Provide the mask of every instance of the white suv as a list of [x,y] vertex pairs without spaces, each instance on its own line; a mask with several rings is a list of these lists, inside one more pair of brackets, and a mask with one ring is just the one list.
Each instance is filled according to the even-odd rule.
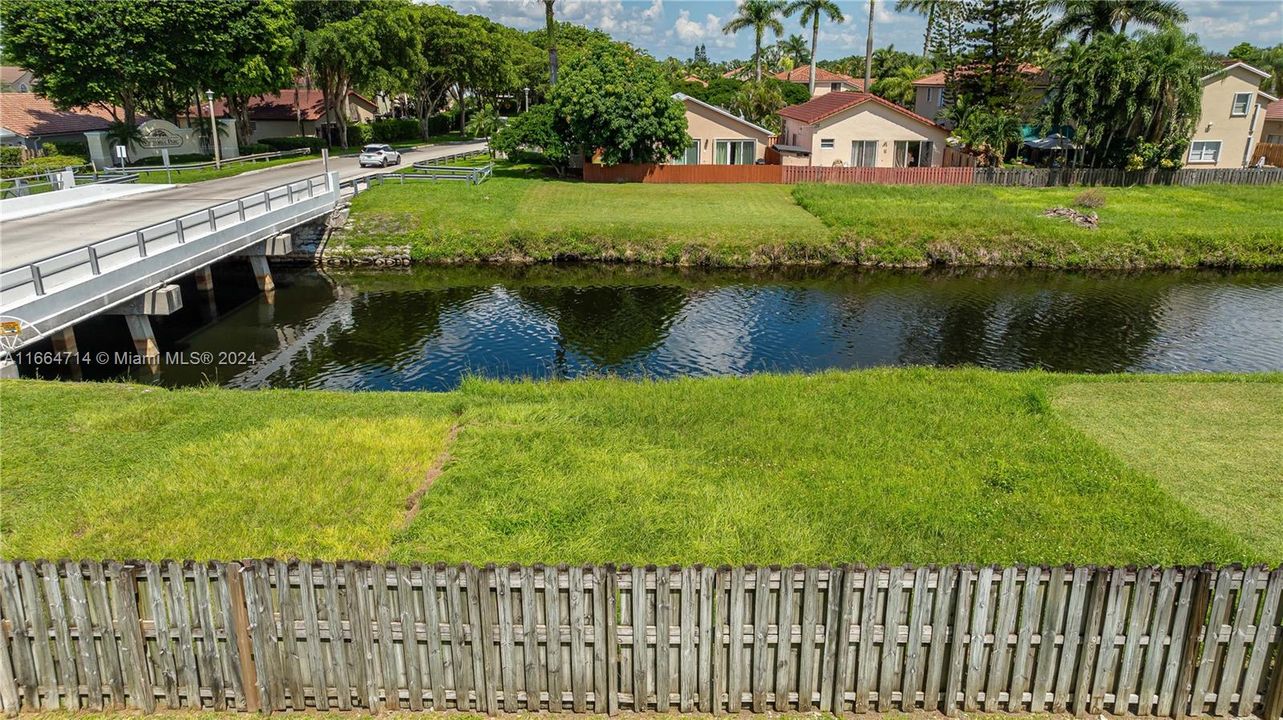
[[359,157],[359,165],[363,167],[374,166],[385,167],[400,164],[402,155],[388,145],[371,144],[363,147],[362,151]]

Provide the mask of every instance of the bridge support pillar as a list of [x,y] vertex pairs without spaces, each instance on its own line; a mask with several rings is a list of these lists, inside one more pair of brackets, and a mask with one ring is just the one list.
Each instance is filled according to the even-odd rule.
[[17,364],[11,359],[6,357],[0,360],[0,379],[17,379],[19,376]]
[[203,292],[208,292],[213,290],[213,283],[212,270],[210,266],[206,266],[195,271],[196,289]]
[[163,316],[171,314],[182,307],[182,295],[178,285],[164,285],[109,310],[108,314],[122,315],[125,319],[137,353],[150,365],[154,368],[159,360],[159,351],[150,320],[151,315]]
[[124,316],[135,347],[136,353],[140,356],[150,365],[154,365],[159,359],[159,351],[151,324],[149,316],[138,314],[130,314]]
[[271,293],[274,289],[274,283],[271,272],[270,266],[265,255],[252,255],[248,257],[259,288],[266,293]]
[[60,355],[74,356],[78,354],[77,344],[73,326],[69,326],[59,331],[58,331],[51,336],[52,345],[54,353]]

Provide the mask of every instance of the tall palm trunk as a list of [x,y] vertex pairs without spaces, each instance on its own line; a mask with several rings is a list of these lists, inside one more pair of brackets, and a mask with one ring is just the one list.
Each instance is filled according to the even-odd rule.
[[763,29],[760,25],[755,28],[755,50],[754,54],[755,64],[755,73],[756,81],[760,83],[762,78],[761,49],[763,33]]
[[557,81],[558,69],[558,57],[556,43],[556,35],[554,15],[554,4],[555,0],[544,0],[545,8],[546,27],[548,38],[548,49],[550,68],[550,86],[555,85]]
[[932,2],[928,7],[928,11],[925,34],[924,34],[923,57],[925,58],[928,56],[931,37],[934,25],[936,9],[936,2]]
[[875,0],[869,0],[869,14],[867,30],[866,48],[863,91],[867,93],[870,89],[871,83],[871,72],[873,48],[873,28],[874,20]]
[[819,12],[817,11],[813,18],[812,36],[809,72],[809,93],[811,97],[815,97],[817,49],[818,41]]

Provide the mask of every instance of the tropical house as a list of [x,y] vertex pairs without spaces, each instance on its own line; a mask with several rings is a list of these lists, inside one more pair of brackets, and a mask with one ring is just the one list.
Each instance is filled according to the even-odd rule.
[[21,145],[35,151],[43,141],[64,141],[85,142],[84,132],[105,130],[113,118],[106,109],[99,107],[90,107],[67,110],[60,110],[49,100],[29,92],[13,92],[0,95],[0,143],[7,145]]
[[1283,145],[1283,99],[1272,101],[1266,108],[1262,133],[1263,142]]
[[[812,98],[832,92],[861,92],[865,90],[863,80],[817,67],[816,69],[815,86]],[[778,80],[809,86],[811,65],[802,65],[795,68],[775,73],[773,77]]]
[[773,136],[772,132],[728,111],[679,92],[671,97],[684,103],[689,135],[693,141],[683,155],[670,161],[671,164],[732,164],[753,164],[764,159],[766,149]]
[[949,130],[929,119],[873,94],[860,92],[829,92],[804,103],[790,106],[779,111],[784,126],[775,147],[784,165],[873,167],[918,167],[941,166]]
[[[947,106],[945,96],[946,74],[943,70],[927,75],[913,82],[915,97],[913,110],[919,115],[937,121],[941,119],[941,113]],[[1022,64],[1019,71],[1030,79],[1030,89],[1036,99],[1040,99],[1045,95],[1051,84],[1050,78],[1038,65]]]
[[[272,94],[265,94],[251,98],[248,104],[248,116],[251,142],[258,142],[265,138],[305,135],[314,136],[325,136],[326,127],[335,123],[336,119],[325,110],[323,92],[315,88],[299,88],[296,102],[294,88],[286,88]],[[375,102],[355,92],[349,92],[346,101],[346,116],[349,124],[374,120],[379,108]],[[214,110],[217,117],[231,117],[224,101],[216,100]]]
[[1240,168],[1250,163],[1256,143],[1268,135],[1268,106],[1279,99],[1260,91],[1261,80],[1269,77],[1268,73],[1242,62],[1233,62],[1203,77],[1201,113],[1187,152],[1186,166],[1198,168]]

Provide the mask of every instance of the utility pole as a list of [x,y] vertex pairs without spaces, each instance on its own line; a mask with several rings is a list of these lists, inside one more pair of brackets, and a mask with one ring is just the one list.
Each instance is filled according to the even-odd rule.
[[864,82],[863,92],[867,93],[870,92],[871,80],[871,66],[873,50],[873,30],[875,6],[876,0],[869,0],[869,14],[867,31]]
[[216,169],[221,169],[221,161],[218,134],[218,121],[214,113],[213,99],[214,95],[213,90],[206,90],[206,96],[210,115],[214,160]]

